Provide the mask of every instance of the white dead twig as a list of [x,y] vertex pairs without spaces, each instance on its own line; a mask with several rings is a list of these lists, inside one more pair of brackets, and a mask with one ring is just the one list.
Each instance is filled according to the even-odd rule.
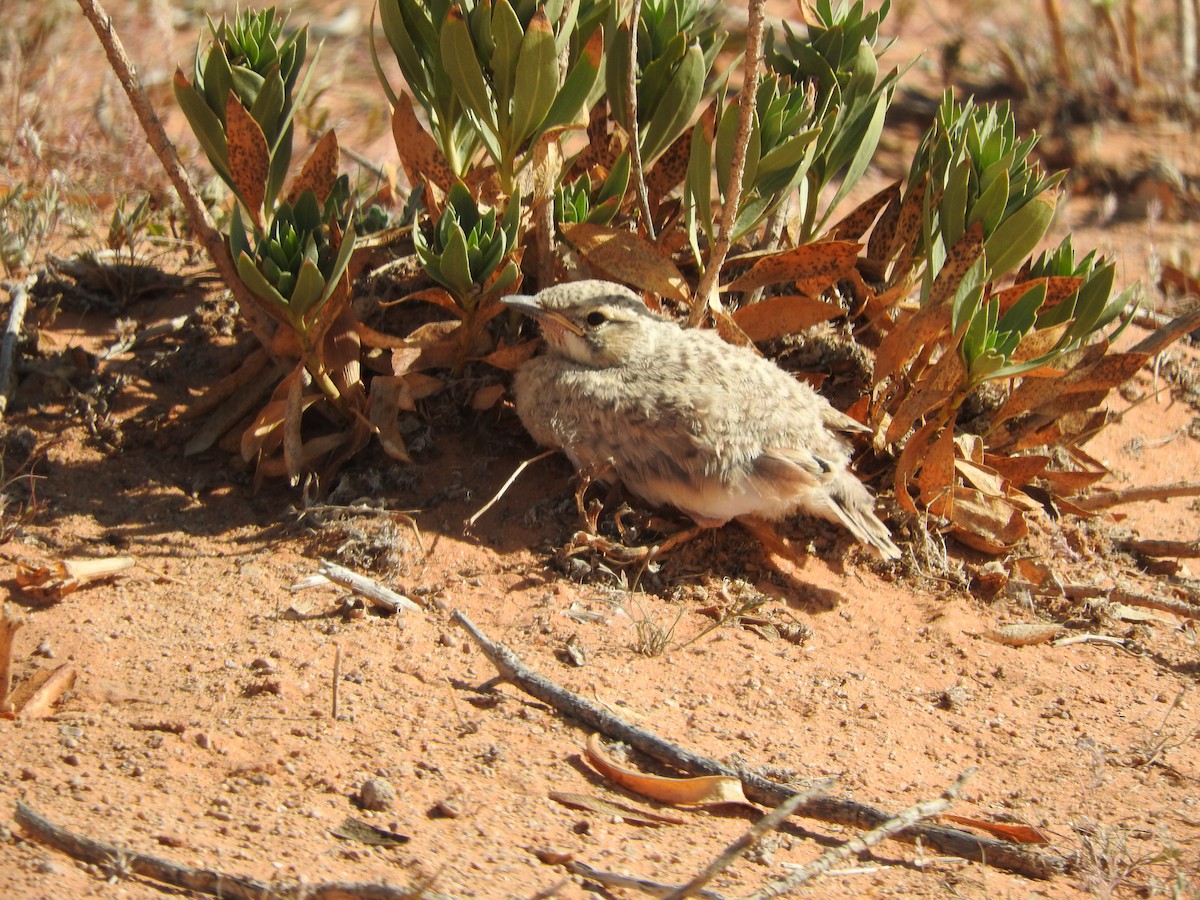
[[401,610],[413,612],[422,612],[422,608],[409,598],[382,585],[373,579],[326,560],[320,560],[317,577],[311,576],[292,586],[291,590],[300,590],[324,584],[334,583],[370,600],[375,606],[389,613],[395,613]]
[[11,301],[8,323],[0,347],[0,419],[5,414],[12,389],[16,345],[22,331],[29,293],[37,282],[38,276],[34,274],[20,282],[5,283],[4,287],[10,293]]
[[16,631],[25,624],[26,620],[16,605],[10,602],[5,602],[0,613],[0,715],[10,714],[12,710],[10,699],[12,683],[12,648]]

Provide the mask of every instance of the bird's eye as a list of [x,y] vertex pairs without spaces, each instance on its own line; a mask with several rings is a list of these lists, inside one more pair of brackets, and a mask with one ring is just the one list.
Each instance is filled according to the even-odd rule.
[[585,320],[587,324],[592,327],[597,327],[605,323],[606,319],[605,315],[601,312],[597,311],[593,311],[587,315]]

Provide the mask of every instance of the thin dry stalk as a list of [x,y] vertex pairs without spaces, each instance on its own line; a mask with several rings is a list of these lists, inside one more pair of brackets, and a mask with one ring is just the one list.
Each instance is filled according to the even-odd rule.
[[816,860],[795,870],[783,879],[751,895],[746,900],[768,900],[791,892],[828,870],[847,857],[857,854],[908,828],[921,821],[937,815],[944,811],[957,796],[965,782],[976,770],[972,768],[961,773],[953,784],[948,787],[939,798],[918,804],[902,812],[868,833],[852,839],[824,854]]
[[303,898],[307,900],[451,900],[444,895],[432,893],[426,888],[407,889],[380,884],[336,882],[288,885],[277,882],[266,882],[206,869],[198,869],[154,856],[130,851],[75,833],[56,825],[18,800],[14,819],[31,837],[76,859],[125,876],[135,875],[186,890],[233,900],[261,900],[273,898]]
[[755,845],[764,834],[775,830],[802,805],[812,798],[827,791],[834,784],[834,779],[828,778],[795,795],[764,816],[736,840],[689,882],[666,896],[666,900],[680,900],[694,896],[707,884]]
[[717,241],[712,249],[696,292],[688,321],[694,328],[716,304],[721,271],[731,246],[732,231],[740,203],[748,145],[752,128],[760,70],[762,66],[764,13],[766,0],[749,0],[749,14],[746,41],[743,82],[739,98],[739,116],[730,173]]
[[1187,84],[1191,84],[1196,78],[1198,71],[1197,48],[1197,20],[1195,0],[1176,0],[1176,8],[1178,23],[1178,44],[1180,59],[1180,70]]
[[[652,880],[596,869],[582,862],[571,860],[564,864],[564,868],[571,873],[607,886],[637,890],[654,897],[664,897],[676,890],[674,886]],[[705,900],[725,900],[724,895],[710,890],[704,889],[693,895]]]
[[331,691],[331,716],[333,721],[338,721],[339,717],[342,652],[340,645],[335,644],[334,648],[335,652],[333,664]]
[[1090,511],[1098,511],[1129,503],[1171,499],[1177,497],[1200,496],[1200,481],[1185,481],[1166,484],[1106,492],[1072,501],[1081,508]]
[[1117,546],[1123,550],[1148,557],[1185,559],[1200,558],[1200,541],[1182,541],[1146,539],[1119,541]]
[[1139,42],[1140,38],[1137,16],[1137,3],[1133,0],[1126,0],[1124,11],[1125,42],[1129,52],[1129,72],[1132,83],[1135,89],[1140,89],[1144,82]]
[[557,450],[547,450],[530,459],[521,462],[495,495],[465,522],[465,529],[469,531],[490,508],[501,499],[527,466],[553,455]]
[[0,347],[0,420],[6,412],[12,387],[16,345],[20,337],[28,301],[29,293],[36,284],[38,277],[36,273],[19,282],[8,283],[4,285],[11,297],[9,317]]
[[[749,770],[731,767],[682,747],[613,714],[610,710],[568,691],[526,666],[509,647],[489,639],[462,611],[455,611],[451,619],[466,629],[503,680],[615,741],[622,741],[658,761],[691,774],[732,776],[740,779],[747,799],[765,806],[777,807],[795,794],[794,788],[769,780]],[[1029,850],[1009,842],[976,835],[942,825],[919,823],[894,837],[909,844],[918,840],[942,853],[979,862],[1035,878],[1045,878],[1067,871],[1070,864],[1061,857]],[[875,829],[894,818],[883,810],[852,800],[820,795],[807,801],[797,812],[805,817],[866,830]]]
[[1043,0],[1043,6],[1051,35],[1054,49],[1053,54],[1058,77],[1064,87],[1073,88],[1075,83],[1074,74],[1070,54],[1063,27],[1061,14],[1057,0]]
[[630,17],[629,58],[630,62],[627,74],[627,114],[630,127],[630,147],[636,193],[648,236],[652,241],[656,237],[645,179],[639,136],[636,75],[638,46],[637,42],[642,0],[634,0]]
[[216,228],[203,202],[195,190],[147,95],[134,66],[127,54],[113,26],[111,17],[97,0],[77,0],[84,15],[92,25],[105,51],[111,66],[129,99],[149,144],[159,159],[182,201],[193,230],[226,284],[232,292],[255,335],[266,347],[271,343],[270,330],[257,314],[257,301],[240,280],[233,260],[220,233]]
[[5,602],[0,613],[0,715],[8,716],[12,711],[10,697],[12,685],[12,647],[16,632],[26,621],[19,608],[11,602]]

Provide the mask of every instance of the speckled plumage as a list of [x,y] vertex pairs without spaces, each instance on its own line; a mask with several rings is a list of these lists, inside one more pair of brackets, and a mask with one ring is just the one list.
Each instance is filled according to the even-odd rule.
[[637,295],[614,282],[584,281],[554,286],[533,297],[509,297],[504,302],[538,319],[547,343],[546,352],[525,364],[516,375],[514,389],[518,414],[528,431],[541,444],[563,450],[578,468],[608,463],[628,489],[649,503],[673,505],[703,525],[715,525],[745,514],[776,520],[799,510],[840,523],[888,559],[900,556],[884,524],[874,515],[872,495],[849,470],[850,448],[842,433],[863,430],[863,426],[838,411],[806,385],[748,349],[727,344],[711,330],[685,329],[649,311]]

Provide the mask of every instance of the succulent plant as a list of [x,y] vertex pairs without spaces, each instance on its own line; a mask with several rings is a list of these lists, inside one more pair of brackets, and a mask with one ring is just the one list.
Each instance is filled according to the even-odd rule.
[[293,205],[284,202],[279,204],[266,232],[256,246],[251,247],[239,214],[235,211],[230,237],[231,246],[240,277],[276,318],[305,333],[344,277],[355,239],[354,224],[347,224],[345,232],[335,236],[327,222],[336,221],[336,216],[322,209],[312,191],[304,191]]
[[[283,21],[272,7],[258,12],[240,11],[231,23],[223,19],[218,26],[208,21],[213,41],[205,53],[197,52],[191,81],[178,69],[174,81],[175,96],[215,171],[243,202],[254,220],[271,208],[282,187],[291,160],[296,84],[307,52],[307,26],[283,37]],[[253,145],[253,152],[244,152],[247,141]],[[231,111],[231,104],[239,105],[241,110]]]
[[516,263],[506,257],[516,247],[520,206],[518,199],[510,200],[503,218],[499,218],[495,209],[481,210],[467,188],[460,183],[452,188],[430,239],[418,227],[413,230],[414,245],[422,265],[431,277],[446,288],[464,309],[473,309],[482,298],[495,296],[514,283],[519,273]]
[[560,223],[574,223],[585,222],[604,226],[611,222],[619,210],[628,186],[630,173],[630,154],[626,151],[618,159],[611,170],[598,186],[598,190],[593,195],[593,184],[589,174],[585,173],[570,183],[559,187],[555,195],[555,220]]

